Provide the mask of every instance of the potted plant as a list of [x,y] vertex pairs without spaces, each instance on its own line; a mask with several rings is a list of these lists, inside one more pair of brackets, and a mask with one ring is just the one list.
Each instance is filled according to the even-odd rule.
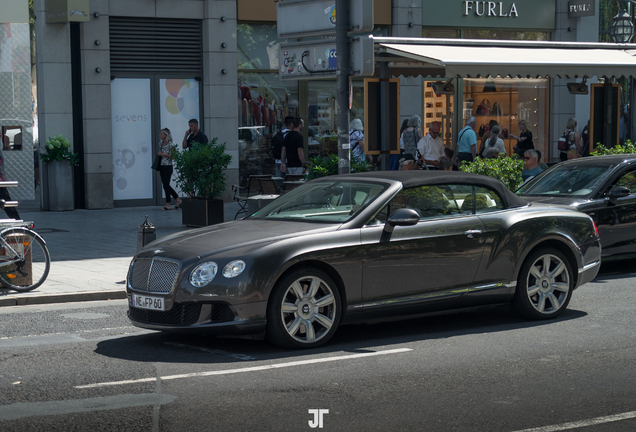
[[208,144],[195,143],[189,150],[180,151],[174,150],[173,161],[176,171],[176,183],[188,197],[183,200],[182,209],[182,223],[187,226],[205,226],[224,222],[224,203],[220,198],[226,187],[226,171],[232,157],[225,152],[226,143],[217,144],[217,137]]
[[73,167],[78,164],[78,154],[71,151],[71,142],[60,134],[47,140],[45,146],[45,153],[41,153],[40,157],[47,167],[47,177],[49,204],[49,210],[54,211],[69,211],[74,209]]

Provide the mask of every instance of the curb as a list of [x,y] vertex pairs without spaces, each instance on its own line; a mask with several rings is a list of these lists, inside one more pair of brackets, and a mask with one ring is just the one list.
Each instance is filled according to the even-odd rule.
[[0,298],[0,307],[5,306],[17,306],[74,302],[96,301],[103,300],[126,299],[126,291],[122,291],[99,291],[89,292],[69,293],[55,294],[27,295],[23,297],[13,295],[8,297]]

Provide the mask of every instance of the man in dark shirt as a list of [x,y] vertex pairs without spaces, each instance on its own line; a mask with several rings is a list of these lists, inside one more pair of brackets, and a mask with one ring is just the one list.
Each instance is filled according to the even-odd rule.
[[189,122],[189,128],[186,132],[182,144],[183,149],[188,149],[193,146],[193,143],[196,142],[207,144],[209,141],[207,137],[198,127],[198,119],[190,119]]
[[291,131],[286,134],[281,152],[281,171],[291,175],[302,175],[303,167],[305,162],[304,153],[304,141],[300,131],[302,131],[303,124],[302,119],[296,118],[293,122]]

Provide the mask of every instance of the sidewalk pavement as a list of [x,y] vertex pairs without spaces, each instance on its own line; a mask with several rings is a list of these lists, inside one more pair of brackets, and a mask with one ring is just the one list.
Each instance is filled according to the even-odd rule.
[[[181,224],[181,210],[162,211],[160,205],[151,207],[132,207],[101,210],[76,210],[68,212],[53,212],[24,209],[19,212],[24,221],[34,221],[35,229],[45,240],[51,256],[51,268],[47,279],[41,286],[30,292],[22,293],[0,287],[0,306],[7,306],[115,299],[125,299],[125,280],[129,265],[136,251],[137,233],[139,225],[144,222],[146,214],[151,224],[155,225],[157,239],[167,235],[191,229]],[[236,202],[225,203],[225,221],[232,221],[239,207]]]

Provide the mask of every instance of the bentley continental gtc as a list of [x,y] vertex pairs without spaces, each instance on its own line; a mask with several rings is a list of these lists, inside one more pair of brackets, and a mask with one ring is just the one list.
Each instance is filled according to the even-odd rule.
[[328,343],[340,325],[448,311],[460,311],[490,305],[509,305],[525,318],[542,320],[556,317],[565,310],[575,289],[594,278],[600,267],[601,248],[597,230],[590,216],[563,206],[528,202],[511,192],[499,181],[485,176],[439,171],[391,171],[331,176],[313,180],[285,194],[244,219],[167,236],[148,245],[132,259],[127,278],[128,315],[134,326],[163,331],[200,331],[218,335],[247,334],[263,335],[277,345],[289,348],[312,348]]

